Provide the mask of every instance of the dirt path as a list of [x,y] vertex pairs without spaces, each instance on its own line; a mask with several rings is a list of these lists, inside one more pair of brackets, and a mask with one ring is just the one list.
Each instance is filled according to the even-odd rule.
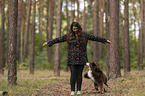
[[[69,96],[70,94],[70,86],[69,79],[64,79],[66,80],[63,80],[54,84],[48,84],[48,86],[40,90],[39,91],[37,94],[39,96]],[[80,96],[97,96],[95,95],[100,96],[113,96],[113,94],[108,92],[107,92],[103,94],[97,93],[95,89],[94,90],[94,86],[91,80],[83,78],[82,91],[82,95]],[[105,87],[107,91],[109,89]]]

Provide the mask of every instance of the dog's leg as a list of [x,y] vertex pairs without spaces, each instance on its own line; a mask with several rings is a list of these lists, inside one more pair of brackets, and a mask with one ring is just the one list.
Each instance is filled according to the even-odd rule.
[[94,86],[97,92],[99,92],[98,87],[99,86],[95,83],[94,82]]
[[109,88],[110,88],[107,83],[108,82],[104,82],[105,85]]
[[103,94],[104,92],[104,86],[103,81],[100,85],[100,93]]

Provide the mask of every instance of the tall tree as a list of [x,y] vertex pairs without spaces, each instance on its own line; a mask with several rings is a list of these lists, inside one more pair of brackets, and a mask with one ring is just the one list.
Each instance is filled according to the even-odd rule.
[[[99,6],[98,2],[99,4],[98,0],[94,0],[94,13],[93,22],[94,20],[93,27],[93,32],[95,36],[98,35],[99,29]],[[97,62],[98,64],[98,55],[97,57],[98,53],[97,47],[98,43],[96,42],[94,42],[93,47],[93,61]]]
[[31,8],[31,0],[28,0],[27,3],[28,4],[27,11],[27,15],[26,26],[24,36],[24,62],[27,57],[28,53],[28,49],[29,35],[29,30],[30,22]]
[[74,22],[75,14],[75,0],[71,0],[71,21]]
[[79,0],[77,0],[77,22],[79,22],[79,8],[80,10],[79,5]]
[[[124,40],[124,37],[125,37],[125,32],[124,32],[123,18],[121,13],[121,11],[119,15],[119,29],[120,29],[120,33],[121,33],[122,58],[123,58],[123,65],[125,67],[126,62],[125,62],[125,40]],[[121,9],[121,8],[120,8]],[[125,69],[125,68],[124,68]],[[124,71],[125,71],[125,70]]]
[[36,0],[33,0],[33,8],[32,21],[32,38],[31,49],[31,53],[30,66],[30,74],[34,74],[34,58],[35,54],[34,56],[35,49],[34,45],[35,47],[35,21],[36,7]]
[[67,18],[66,16],[67,20],[67,34],[69,32],[70,24],[69,13],[68,4],[68,0],[66,0],[66,14]]
[[[106,38],[110,40],[110,0],[105,0],[105,8],[106,18],[105,16],[106,20]],[[109,80],[110,67],[109,63],[110,65],[110,47],[107,43],[106,48],[106,73]]]
[[124,12],[125,16],[124,15],[125,19],[124,30],[125,28],[124,32],[125,30],[124,37],[124,48],[125,46],[124,50],[125,52],[124,54],[125,58],[124,56],[125,61],[124,59],[124,66],[123,64],[124,68],[124,72],[125,74],[124,75],[129,72],[130,72],[131,68],[130,67],[130,57],[129,53],[130,55],[129,46],[129,14],[128,10],[129,12],[128,7],[128,0],[125,0],[125,12],[124,10],[125,14]]
[[144,19],[143,14],[143,6],[144,8],[143,4],[143,0],[141,0],[141,26],[139,36],[139,41],[138,45],[139,43],[138,54],[138,67],[141,71],[143,68],[143,17]]
[[[104,8],[105,4],[105,0],[101,1],[103,0],[99,0],[99,6],[100,4],[99,9],[100,14],[99,21],[99,30],[98,35],[102,37],[103,37],[104,25],[103,19],[104,17],[104,13],[105,9]],[[103,54],[103,44],[102,43],[98,43],[98,60],[100,60],[102,58]]]
[[[121,40],[122,52],[123,64],[123,68],[126,69],[124,68],[126,63],[125,60],[125,43],[124,36],[125,38],[124,34],[125,35],[123,22],[123,18],[121,13],[120,11],[119,18],[119,27],[121,35]],[[126,70],[124,70],[124,71],[125,71]]]
[[21,39],[20,41],[21,37],[21,28],[22,16],[23,10],[22,12],[23,6],[22,2],[23,4],[23,0],[19,0],[18,9],[18,19],[17,32],[17,59],[19,64],[20,62],[20,58],[21,60],[20,55],[20,47]]
[[119,48],[119,0],[110,0],[110,11],[111,9],[110,14],[110,41],[112,42],[110,48],[110,60],[109,62],[110,64],[109,63],[110,67],[109,78],[112,79],[116,78],[121,76],[120,67],[120,63]]
[[21,59],[20,63],[23,59],[24,51],[24,43],[23,45],[24,41],[24,32],[25,26],[26,12],[26,2],[27,1],[23,2],[23,7],[22,20],[22,25],[24,25],[20,27],[22,27],[21,30],[21,43],[20,56],[21,58],[20,61]]
[[4,40],[5,26],[5,10],[4,12],[5,4],[5,0],[2,0],[0,6],[1,4],[1,11],[0,9],[1,13],[2,21],[1,19],[2,24],[1,22],[2,25],[1,26],[0,39],[0,74],[4,74],[4,69],[3,69],[5,65],[4,58]]
[[86,11],[85,0],[84,0],[84,4],[83,17],[83,31],[87,31],[87,27],[86,18]]
[[[54,69],[54,75],[56,76],[60,76],[60,44],[56,44],[55,49],[55,56]],[[62,0],[58,0],[58,6],[57,10],[58,8],[57,13],[57,30],[56,37],[60,37],[61,33],[61,19],[62,15],[61,17],[62,11]]]
[[17,37],[17,23],[18,7],[18,0],[9,0],[10,4],[9,2],[9,7],[11,11],[9,13],[9,34],[8,41],[9,39],[8,44],[9,45],[8,48],[9,46],[8,51],[8,62],[7,60],[8,66],[8,83],[13,85],[17,84],[17,70],[16,57],[16,53]]
[[[42,45],[42,37],[43,25],[43,13],[44,5],[44,1],[43,0],[39,0],[40,6],[39,4],[40,8],[40,15],[39,13],[40,17],[39,15],[40,19],[39,28],[40,28],[39,33],[40,31],[40,38],[39,38]],[[42,46],[40,46],[40,51],[42,51]]]
[[[143,26],[145,27],[145,0],[144,0],[144,15],[143,15],[144,19],[143,19],[143,23],[144,25]],[[143,33],[144,33],[144,58],[145,58],[145,29],[143,30],[144,31]],[[145,60],[145,59],[144,59]]]
[[69,32],[70,24],[69,14],[68,5],[68,0],[66,0],[66,10],[67,22],[67,34]]
[[[132,10],[134,11],[133,15],[134,13],[134,19],[135,17],[134,22],[134,37],[136,41],[136,24],[135,23],[137,19],[136,18],[136,11],[135,4],[135,0],[132,0],[132,4],[133,8]],[[135,48],[137,46],[137,42],[135,42]]]
[[[48,41],[52,39],[53,23],[53,19],[54,11],[54,4],[55,0],[49,0],[49,21],[48,25],[49,23],[48,32]],[[48,62],[51,63],[52,59],[52,47],[48,47]]]

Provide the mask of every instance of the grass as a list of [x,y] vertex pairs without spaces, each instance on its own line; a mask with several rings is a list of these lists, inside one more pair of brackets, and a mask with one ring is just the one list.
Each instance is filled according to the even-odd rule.
[[[40,93],[43,89],[44,90],[48,91],[50,89],[45,87],[50,87],[47,85],[51,84],[51,86],[56,85],[56,83],[59,84],[58,82],[66,83],[63,81],[67,81],[66,85],[67,84],[68,84],[67,86],[69,86],[69,80],[68,80],[70,76],[70,72],[67,72],[61,71],[61,75],[60,77],[56,77],[53,75],[53,71],[43,70],[39,71],[37,70],[34,75],[30,75],[28,70],[24,70],[26,71],[18,71],[18,79],[17,81],[18,85],[12,86],[13,85],[8,85],[7,74],[7,72],[6,71],[4,75],[0,75],[0,91],[7,91],[9,94],[9,96],[17,96],[15,95],[24,96],[24,95],[26,96],[34,94],[38,92],[39,91]],[[123,76],[119,78],[112,80],[108,81],[108,83],[111,88],[107,88],[107,93],[106,93],[102,96],[145,96],[145,90],[144,92],[145,86],[145,71],[132,70],[129,76]],[[62,84],[60,87],[66,86]],[[89,87],[85,89],[88,90],[89,90]],[[91,80],[90,83],[91,84],[92,84]],[[85,81],[82,82],[86,83]],[[88,80],[87,83],[89,83]],[[87,79],[82,79],[85,80]],[[68,90],[70,89],[66,89]],[[92,91],[91,89],[90,91]]]
[[18,75],[17,82],[19,84],[12,86],[13,85],[8,85],[7,75],[7,71],[4,75],[0,75],[0,91],[7,91],[9,94],[9,96],[22,95],[27,95],[35,93],[37,91],[41,90],[41,88],[46,87],[48,83],[49,84],[52,84],[56,82],[60,82],[60,81],[69,77],[68,75],[69,75],[68,73],[61,71],[61,75],[62,74],[60,77],[56,77],[53,75],[53,71],[44,70],[42,71],[35,71],[35,74],[31,75],[30,75],[28,70],[24,70],[26,71],[19,71],[17,75]]

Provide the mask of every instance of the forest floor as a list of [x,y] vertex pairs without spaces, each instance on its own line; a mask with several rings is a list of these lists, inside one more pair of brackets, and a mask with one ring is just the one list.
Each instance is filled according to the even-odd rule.
[[[67,72],[61,71],[61,75],[62,76],[58,77],[53,76],[53,71],[36,71],[34,75],[30,75],[28,70],[26,71],[19,71],[18,74],[18,85],[14,86],[11,86],[7,84],[7,74],[6,72],[4,76],[0,75],[0,91],[7,91],[9,94],[9,96],[69,96],[70,94],[70,84],[69,80],[70,76],[70,72]],[[79,96],[145,96],[145,69],[144,71],[132,70],[129,76],[123,76],[113,80],[109,80],[107,84],[111,87],[109,88],[105,87],[106,91],[108,91],[103,94],[97,93],[91,80],[84,78],[83,77],[82,90],[82,95]]]

